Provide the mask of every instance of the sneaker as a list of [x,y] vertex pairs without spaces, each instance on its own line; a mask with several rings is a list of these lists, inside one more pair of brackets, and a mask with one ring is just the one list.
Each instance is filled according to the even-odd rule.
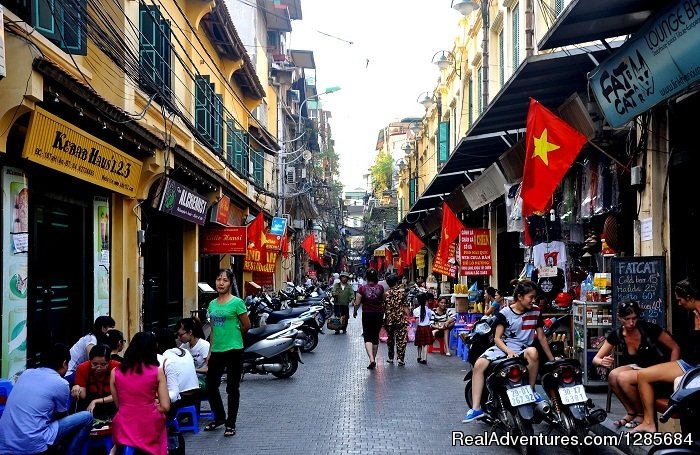
[[546,401],[538,392],[533,392],[533,394],[535,398],[535,402],[536,404],[541,402]]
[[465,417],[462,421],[462,423],[468,423],[475,420],[482,418],[484,414],[483,410],[479,409],[480,410],[469,409]]
[[448,350],[446,353],[445,351],[445,356],[452,356],[452,355]]

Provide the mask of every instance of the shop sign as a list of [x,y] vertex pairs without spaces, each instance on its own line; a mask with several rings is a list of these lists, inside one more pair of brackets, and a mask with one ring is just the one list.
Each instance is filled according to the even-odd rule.
[[219,201],[212,206],[210,217],[210,222],[218,224],[224,226],[228,225],[230,205],[231,202],[229,196],[223,195]]
[[274,274],[270,273],[260,272],[252,272],[252,277],[253,281],[262,287],[263,291],[270,293],[273,293],[275,290],[274,281]]
[[416,267],[419,269],[423,269],[425,266],[425,255],[423,254],[418,254],[420,255],[416,255],[415,259],[416,263]]
[[700,32],[700,3],[696,1],[678,0],[653,17],[610,58],[596,68],[589,76],[596,99],[611,127],[619,127],[659,103],[670,98],[700,80],[700,54],[697,50],[697,37]]
[[200,252],[204,254],[223,254],[242,255],[246,254],[247,244],[247,228],[244,226],[234,226],[232,227],[206,227],[202,229],[202,234],[200,248]]
[[455,254],[456,250],[454,242],[450,244],[448,253],[447,257],[443,258],[440,253],[439,248],[434,260],[432,267],[432,272],[437,273],[451,277],[456,277],[456,269]]
[[173,180],[167,177],[163,188],[162,195],[158,209],[163,212],[198,224],[203,225],[205,221],[205,217],[208,203],[207,199]]
[[281,251],[283,235],[272,234],[271,232],[262,232],[261,234],[260,245],[263,249],[271,251]]
[[460,276],[487,276],[492,274],[492,262],[489,229],[463,229],[460,234]]
[[29,160],[129,197],[135,197],[142,167],[142,163],[90,134],[37,107],[32,116],[22,156]]
[[287,219],[283,217],[273,217],[270,227],[270,233],[276,235],[280,236],[284,236],[286,232],[287,223]]
[[276,262],[278,254],[276,251],[269,251],[264,249],[248,248],[246,254],[243,270],[245,271],[273,273],[275,270]]

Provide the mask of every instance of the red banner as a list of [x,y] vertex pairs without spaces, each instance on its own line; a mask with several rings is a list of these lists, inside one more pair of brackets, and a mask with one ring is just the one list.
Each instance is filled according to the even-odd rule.
[[282,247],[283,237],[282,235],[271,234],[270,232],[262,232],[261,235],[260,244],[261,248],[272,251],[280,251]]
[[267,292],[274,292],[274,274],[270,273],[260,272],[252,272],[252,281],[259,285]]
[[262,272],[272,273],[275,271],[276,261],[278,254],[277,252],[265,250],[266,249],[249,248],[246,253],[243,270],[245,271]]
[[492,274],[492,261],[489,231],[488,229],[463,229],[460,234],[460,276],[487,276]]
[[454,261],[456,249],[453,241],[453,243],[449,245],[448,252],[448,256],[443,258],[441,254],[439,248],[434,260],[432,267],[432,273],[438,273],[449,276],[454,278],[456,275],[456,265]]
[[200,248],[200,252],[204,254],[225,254],[242,255],[246,254],[247,249],[246,226],[235,226],[233,227],[206,227],[202,229]]

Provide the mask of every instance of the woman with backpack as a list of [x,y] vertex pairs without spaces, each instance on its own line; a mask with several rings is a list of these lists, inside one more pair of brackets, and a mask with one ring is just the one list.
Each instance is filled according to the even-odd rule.
[[639,370],[668,361],[676,361],[680,356],[680,348],[669,333],[656,324],[638,319],[643,310],[636,301],[624,300],[618,304],[618,316],[621,326],[617,329],[610,332],[603,344],[592,361],[593,366],[613,369],[615,361],[613,351],[619,347],[620,356],[619,365],[608,374],[608,379],[610,386],[627,411],[627,415],[613,423],[618,427],[633,428],[640,424],[643,416],[639,392],[637,387]]

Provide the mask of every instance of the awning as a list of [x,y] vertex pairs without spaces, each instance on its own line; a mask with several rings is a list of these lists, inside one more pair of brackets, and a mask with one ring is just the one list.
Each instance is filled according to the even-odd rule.
[[[441,198],[436,195],[453,192],[462,184],[470,184],[474,175],[467,176],[466,171],[487,168],[497,161],[499,157],[513,146],[524,132],[530,96],[551,109],[556,109],[574,92],[584,91],[587,86],[587,73],[596,67],[596,61],[601,61],[609,55],[609,51],[602,45],[592,45],[575,49],[531,56],[523,62],[467,133],[460,141],[439,174],[435,176],[421,196],[411,208],[409,213],[423,211],[440,206]],[[616,47],[622,43],[616,42],[610,45]]]
[[658,9],[668,4],[665,0],[572,0],[538,44],[539,49],[549,49],[631,34],[635,31]]

